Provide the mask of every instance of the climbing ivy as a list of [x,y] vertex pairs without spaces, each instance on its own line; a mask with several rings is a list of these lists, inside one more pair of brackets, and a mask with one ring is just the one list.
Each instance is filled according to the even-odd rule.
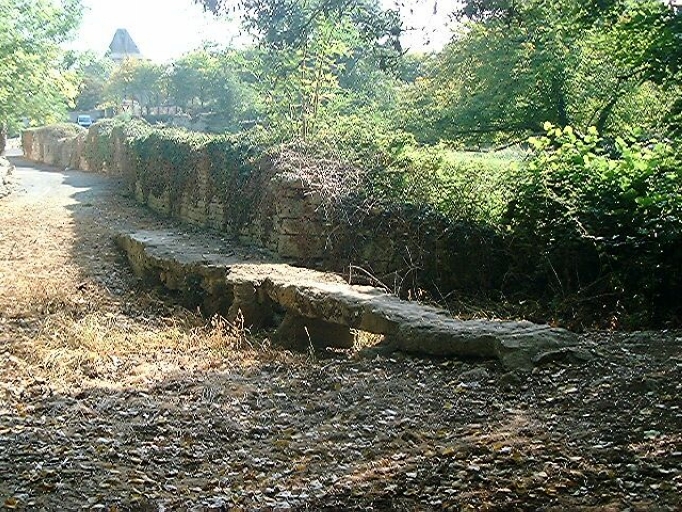
[[270,161],[267,157],[268,151],[268,146],[255,132],[250,134],[244,134],[216,137],[206,144],[205,150],[208,161],[208,171],[210,182],[209,190],[218,195],[217,200],[225,206],[225,220],[229,222],[235,230],[240,230],[248,221],[257,205],[259,194],[265,187],[267,180],[272,176]]
[[146,202],[150,195],[167,200],[170,214],[181,215],[182,204],[204,205],[207,216],[210,203],[215,201],[223,205],[225,211],[223,223],[237,235],[248,222],[258,204],[258,197],[273,173],[268,172],[272,158],[267,158],[275,144],[261,131],[255,130],[234,135],[211,135],[187,131],[182,129],[154,127],[145,122],[114,119],[98,123],[91,128],[86,141],[84,152],[92,170],[119,172],[125,175],[133,193],[139,187]]
[[165,192],[169,194],[169,202],[172,209],[177,209],[182,201],[183,194],[189,193],[193,198],[196,194],[197,181],[194,170],[201,155],[201,148],[205,144],[207,137],[199,134],[194,134],[176,129],[170,130],[157,130],[144,131],[135,137],[127,137],[127,143],[136,158],[136,175],[146,194],[153,193],[156,197]]

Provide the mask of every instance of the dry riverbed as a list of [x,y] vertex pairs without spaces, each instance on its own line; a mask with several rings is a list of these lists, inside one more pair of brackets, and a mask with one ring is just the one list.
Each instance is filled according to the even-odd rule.
[[252,336],[216,318],[207,320],[138,285],[111,240],[112,226],[157,227],[163,223],[111,191],[112,183],[98,176],[33,168],[15,158],[20,190],[0,201],[0,508],[13,510],[198,511],[241,510],[607,510],[674,511],[682,507],[682,332],[614,334],[596,332],[585,337],[597,357],[579,367],[551,362],[528,375],[507,374],[494,362],[419,359],[395,355],[368,360],[353,353],[295,355],[271,348],[266,335]]

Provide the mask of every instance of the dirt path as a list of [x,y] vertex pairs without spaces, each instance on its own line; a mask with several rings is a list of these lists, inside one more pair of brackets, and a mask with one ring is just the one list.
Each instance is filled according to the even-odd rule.
[[117,185],[100,176],[38,168],[14,158],[22,190],[0,201],[0,508],[26,510],[162,511],[167,510],[682,510],[682,333],[668,332],[589,336],[599,357],[582,367],[549,364],[528,375],[504,374],[496,364],[406,358],[399,355],[369,361],[352,354],[295,356],[270,349],[267,340],[236,331],[217,318],[209,322],[140,288],[111,242],[112,226],[153,227],[165,224],[113,192]]

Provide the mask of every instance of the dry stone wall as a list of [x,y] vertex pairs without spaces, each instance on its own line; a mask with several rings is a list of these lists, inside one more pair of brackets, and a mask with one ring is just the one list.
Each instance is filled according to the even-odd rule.
[[250,329],[277,328],[270,338],[277,344],[296,351],[304,351],[310,348],[351,348],[354,343],[354,329],[384,335],[383,342],[367,352],[387,354],[395,350],[441,357],[496,358],[509,370],[531,370],[536,362],[545,359],[584,361],[591,359],[592,354],[577,346],[578,336],[564,330],[526,322],[478,320],[464,321],[450,317],[446,311],[413,301],[405,301],[375,287],[352,285],[336,274],[291,266],[248,255],[246,259],[235,250],[226,255],[221,242],[211,237],[200,237],[161,230],[117,234],[116,243],[126,252],[134,272],[146,282],[179,292],[188,307],[200,307],[209,314],[220,312],[230,321],[238,320]]
[[[257,164],[256,174],[258,190],[251,193],[256,204],[251,206],[253,213],[244,219],[226,204],[220,185],[212,176],[211,167],[212,163],[205,153],[198,151],[186,169],[171,169],[161,174],[152,172],[136,164],[134,155],[126,151],[124,134],[114,129],[107,139],[107,157],[100,159],[92,157],[94,147],[102,144],[96,124],[89,134],[84,130],[69,130],[60,125],[25,131],[21,137],[25,158],[60,167],[69,167],[102,172],[123,177],[132,195],[140,202],[161,214],[176,217],[190,224],[238,235],[244,242],[259,244],[288,259],[303,263],[317,262],[326,259],[327,241],[319,194],[312,189],[304,176],[285,171],[279,174],[267,157]],[[174,190],[173,171],[185,175],[185,186],[180,190]]]
[[79,168],[88,166],[82,165],[81,158],[85,140],[86,130],[76,124],[59,124],[36,130],[27,130],[22,133],[22,144],[24,155],[28,159],[60,167]]
[[243,242],[265,248],[291,263],[347,273],[358,283],[369,284],[383,283],[387,288],[404,294],[421,288],[442,296],[455,290],[476,291],[495,288],[503,277],[505,269],[501,246],[494,237],[466,226],[455,225],[428,209],[402,205],[367,210],[350,198],[330,200],[324,193],[324,172],[311,173],[306,167],[306,159],[289,159],[289,165],[282,165],[279,158],[270,154],[243,156],[226,142],[200,142],[179,138],[177,156],[168,157],[170,141],[158,135],[158,129],[150,137],[133,140],[119,127],[103,129],[98,122],[87,132],[78,131],[69,137],[60,129],[52,127],[30,130],[23,134],[24,151],[28,158],[54,165],[103,172],[122,177],[131,195],[157,212],[203,228],[208,228],[233,235]]

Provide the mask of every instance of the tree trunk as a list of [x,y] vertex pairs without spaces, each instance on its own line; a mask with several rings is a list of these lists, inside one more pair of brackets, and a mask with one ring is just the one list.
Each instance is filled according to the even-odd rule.
[[0,156],[4,155],[5,153],[6,146],[7,142],[7,125],[3,123],[0,123]]
[[562,127],[567,127],[570,123],[565,97],[563,92],[564,91],[560,89],[558,93],[557,112],[559,125]]
[[618,95],[614,95],[601,111],[595,125],[596,128],[599,133],[602,134],[605,128],[607,122],[620,96]]

